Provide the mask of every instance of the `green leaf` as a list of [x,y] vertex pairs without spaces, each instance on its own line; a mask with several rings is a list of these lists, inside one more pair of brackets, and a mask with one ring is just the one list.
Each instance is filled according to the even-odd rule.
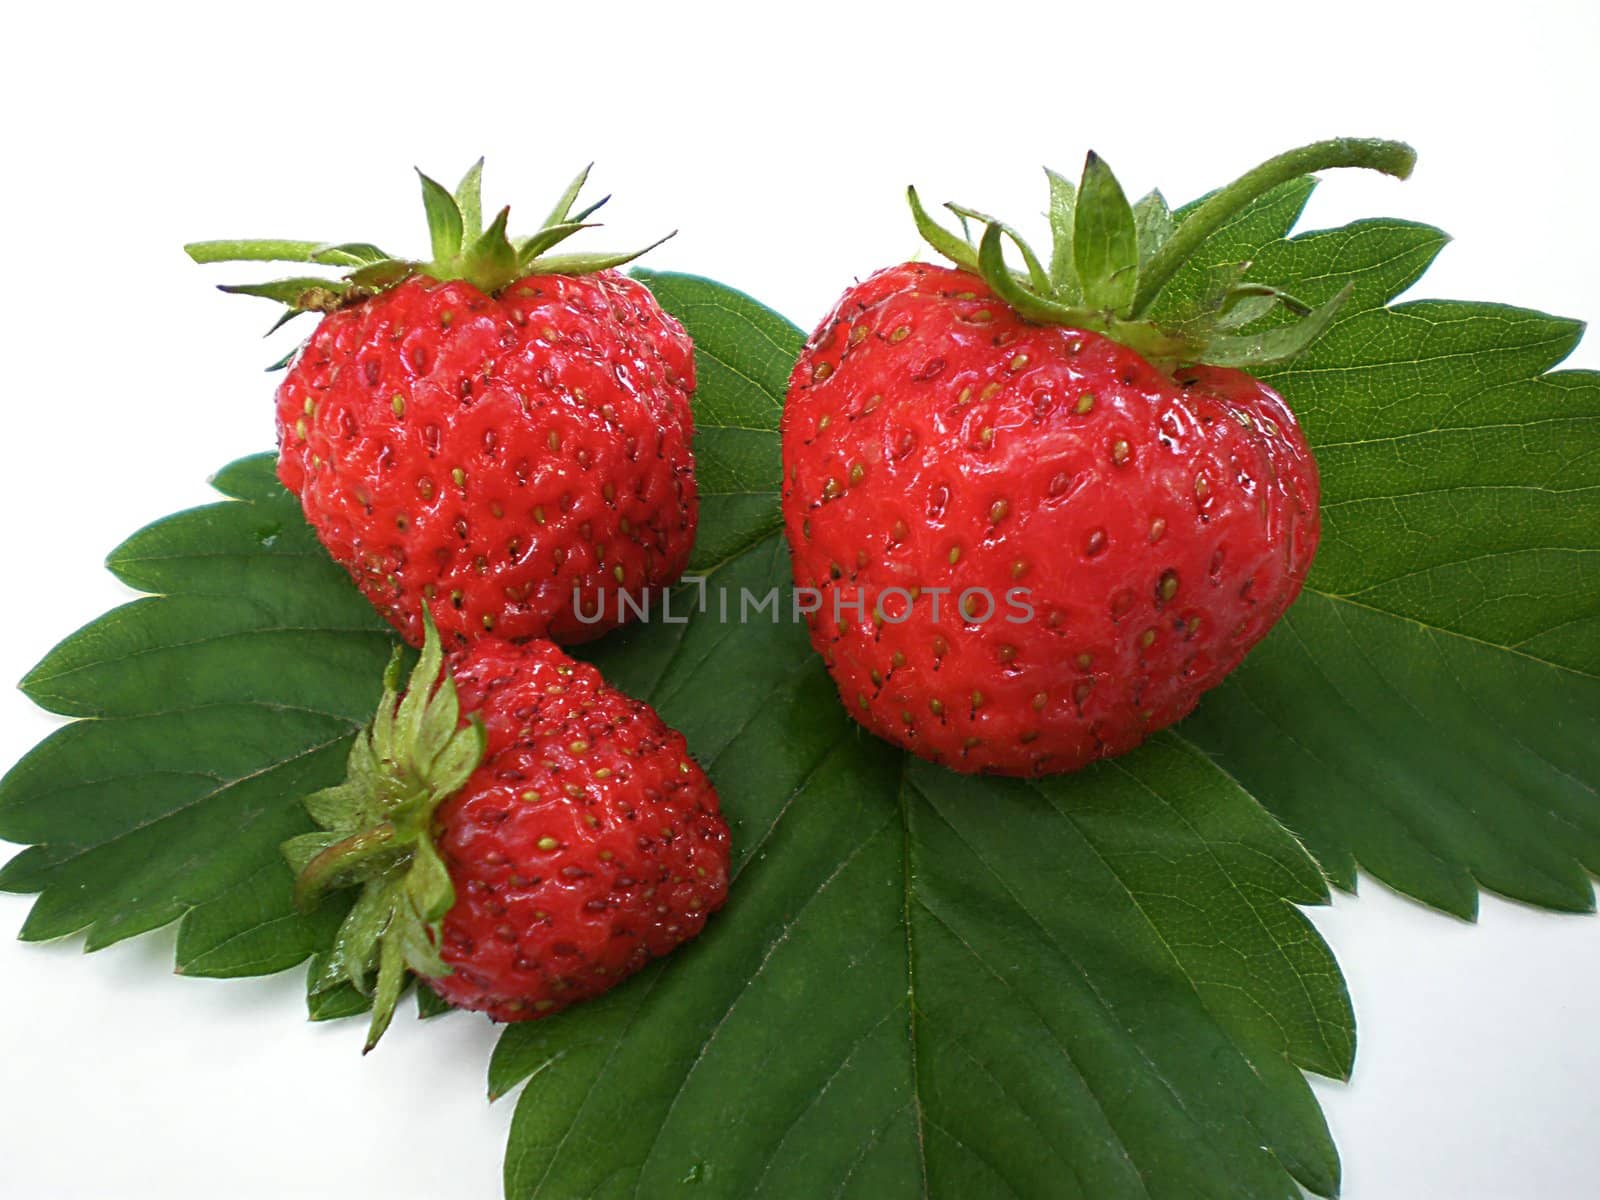
[[1324,537],[1306,593],[1282,624],[1183,728],[1302,837],[1341,887],[1354,888],[1358,865],[1402,892],[1463,917],[1475,914],[1479,885],[1540,906],[1581,912],[1594,908],[1591,876],[1600,865],[1600,615],[1600,462],[1588,449],[1600,434],[1600,374],[1552,370],[1575,347],[1581,325],[1501,305],[1419,301],[1383,307],[1423,271],[1446,240],[1436,229],[1396,221],[1367,221],[1260,246],[1252,276],[1303,280],[1307,301],[1322,302],[1349,284],[1354,293],[1330,331],[1294,365],[1267,379],[1290,400],[1316,447],[1323,483]]
[[789,322],[743,294],[687,276],[636,270],[634,276],[649,286],[663,306],[691,328],[694,338],[698,388],[694,399],[696,472],[700,504],[700,520],[690,571],[705,572],[746,551],[780,527],[781,458],[774,432],[781,414],[788,375],[803,344],[803,334]]
[[176,956],[179,974],[199,977],[228,978],[273,974],[297,965],[332,940],[345,912],[343,902],[329,901],[308,917],[293,910],[290,897],[292,880],[279,861],[267,860],[236,884],[189,910],[180,924]]
[[349,738],[374,703],[390,633],[320,548],[294,502],[271,478],[271,458],[264,456],[226,470],[216,484],[242,498],[178,514],[137,533],[110,556],[110,568],[131,586],[164,594],[123,605],[67,639],[24,679],[22,687],[35,702],[58,714],[98,719],[66,725],[46,739],[0,782],[0,836],[35,844],[0,871],[0,886],[40,893],[22,934],[40,940],[83,930],[92,949],[181,918],[178,969],[207,974],[237,974],[252,964],[274,971],[305,957],[327,925],[319,916],[300,917],[287,902],[289,877],[275,846],[312,827],[296,798],[339,781]]
[[310,1019],[317,1022],[343,1019],[359,1016],[370,1011],[371,1000],[347,982],[325,991],[307,993],[307,1012]]
[[430,987],[418,982],[416,989],[417,1010],[419,1018],[424,1020],[439,1016],[454,1010],[452,1006]]
[[1121,313],[1132,301],[1138,285],[1139,246],[1134,214],[1117,180],[1103,160],[1091,151],[1087,158],[1077,194],[1074,217],[1073,256],[1084,304],[1091,308]]

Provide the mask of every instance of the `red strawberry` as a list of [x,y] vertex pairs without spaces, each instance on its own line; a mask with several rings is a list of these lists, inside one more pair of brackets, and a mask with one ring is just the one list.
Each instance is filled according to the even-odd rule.
[[424,604],[442,631],[461,642],[488,631],[512,639],[547,636],[571,643],[599,636],[622,621],[618,592],[638,593],[676,581],[688,562],[697,516],[689,400],[695,381],[691,341],[643,286],[608,269],[634,256],[545,256],[594,209],[568,217],[584,176],[574,183],[542,230],[523,243],[506,240],[504,211],[479,234],[476,166],[454,197],[423,177],[435,246],[430,264],[393,260],[371,246],[300,243],[198,243],[188,249],[199,262],[272,257],[357,266],[345,280],[299,279],[232,289],[282,300],[294,311],[327,310],[319,326],[293,360],[277,394],[280,479],[297,496],[323,543],[378,609],[414,646],[421,643]]
[[324,830],[286,843],[302,905],[313,905],[329,887],[359,883],[363,888],[317,981],[324,988],[348,981],[367,991],[373,970],[377,975],[371,1047],[387,1025],[406,967],[425,978],[449,1002],[507,1021],[537,1018],[598,994],[695,936],[726,897],[730,842],[716,792],[677,734],[647,705],[610,688],[593,666],[572,660],[546,640],[518,645],[486,637],[444,659],[432,626],[404,699],[396,693],[398,670],[392,666],[374,724],[353,746],[348,782],[308,798],[306,806]]
[[[934,224],[910,193],[919,227],[959,269],[910,264],[884,270],[849,290],[809,340],[791,376],[783,419],[784,513],[797,585],[821,591],[810,629],[849,710],[873,733],[956,770],[1025,775],[1067,771],[1135,747],[1152,732],[1182,719],[1262,638],[1300,592],[1319,538],[1318,473],[1308,445],[1283,399],[1240,369],[1298,354],[1331,320],[1345,292],[1313,311],[1274,289],[1242,282],[1246,264],[1215,273],[1215,290],[1155,321],[1145,315],[1186,254],[1249,201],[1305,171],[1340,165],[1370,165],[1404,177],[1413,156],[1394,144],[1341,141],[1290,152],[1222,191],[1175,228],[1158,192],[1132,209],[1104,163],[1091,155],[1079,190],[1052,174],[1055,250],[1049,270],[1006,225],[952,205],[987,227],[978,248]],[[1304,319],[1249,332],[1276,301]],[[1029,270],[1014,274],[1002,259],[1002,236],[1016,241]]]

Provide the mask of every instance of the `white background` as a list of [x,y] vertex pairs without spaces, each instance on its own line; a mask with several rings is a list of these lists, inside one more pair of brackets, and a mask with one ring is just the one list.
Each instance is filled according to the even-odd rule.
[[[1184,200],[1285,147],[1333,134],[1403,136],[1422,152],[1411,183],[1341,174],[1327,179],[1307,214],[1307,227],[1383,213],[1433,222],[1457,238],[1420,289],[1430,295],[1503,300],[1588,319],[1600,317],[1594,118],[1600,114],[1600,23],[1592,4],[1340,4],[1318,5],[1129,4],[1009,6],[740,5],[714,10],[662,4],[469,7],[281,3],[159,12],[148,6],[20,5],[7,16],[3,54],[4,397],[0,679],[16,680],[58,639],[127,596],[99,565],[104,552],[146,520],[207,499],[209,472],[272,441],[267,305],[209,291],[228,271],[190,266],[181,242],[216,236],[360,237],[419,253],[426,247],[412,164],[452,181],[478,153],[488,155],[487,199],[537,221],[571,172],[592,158],[612,226],[590,243],[630,247],[674,226],[683,232],[648,261],[740,285],[808,327],[852,278],[918,251],[901,195],[906,182],[1025,221],[1043,205],[1043,162],[1073,173],[1092,143],[1134,194],[1155,183]],[[77,939],[43,947],[0,940],[0,1195],[11,1197],[495,1197],[509,1105],[482,1102],[489,1024],[459,1013],[424,1027],[402,1018],[377,1053],[362,1061],[357,1027],[304,1022],[298,975],[226,984],[173,977],[171,934],[162,932],[83,959]],[[1600,1063],[1600,920],[1539,914],[1489,898],[1476,928],[1426,911],[1365,880],[1361,894],[1314,916],[1344,965],[1362,1030],[1354,1083],[1316,1085],[1343,1154],[1349,1200],[1428,1197],[1521,1200],[1594,1194],[1600,1161],[1593,1120]],[[17,692],[0,692],[0,768],[53,727]],[[29,901],[0,896],[0,930],[20,927]],[[1573,363],[1600,366],[1593,343]]]

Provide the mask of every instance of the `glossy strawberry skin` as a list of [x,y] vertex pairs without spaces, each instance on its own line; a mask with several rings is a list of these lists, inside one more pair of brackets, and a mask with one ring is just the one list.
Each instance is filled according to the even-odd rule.
[[456,902],[442,922],[441,956],[454,970],[430,983],[452,1005],[480,1010],[501,1021],[536,1019],[602,992],[697,934],[727,896],[730,838],[713,786],[689,754],[683,736],[665,725],[654,710],[606,685],[595,667],[572,660],[547,640],[515,645],[490,637],[448,658],[464,713],[477,713],[488,735],[485,757],[466,785],[434,814],[434,838],[455,886]]
[[[1320,532],[1316,464],[1291,411],[1271,389],[1237,371],[1197,366],[1169,378],[1133,351],[1092,332],[1026,323],[971,273],[910,263],[880,272],[850,290],[809,340],[792,374],[783,418],[784,516],[797,584],[824,591],[810,630],[849,710],[867,728],[897,745],[958,770],[1030,775],[1066,771],[1133,748],[1152,732],[1181,719],[1261,639],[1300,592]],[[993,618],[977,594],[964,616],[958,599],[966,589],[982,589],[995,599]],[[834,610],[834,593],[854,601],[860,589],[865,611]],[[920,589],[910,606],[888,588]],[[873,620],[881,598],[887,619]]]
[[[531,276],[490,297],[464,281],[441,283],[421,276],[325,317],[289,369],[277,393],[280,480],[301,499],[306,516],[333,557],[347,568],[372,603],[414,646],[422,643],[421,606],[425,601],[448,645],[490,632],[512,639],[548,636],[569,643],[596,637],[618,624],[617,593],[670,584],[687,564],[697,519],[689,398],[695,382],[691,340],[641,284],[609,270],[588,276]],[[587,616],[604,607],[604,619],[585,624],[574,613],[575,592]]]

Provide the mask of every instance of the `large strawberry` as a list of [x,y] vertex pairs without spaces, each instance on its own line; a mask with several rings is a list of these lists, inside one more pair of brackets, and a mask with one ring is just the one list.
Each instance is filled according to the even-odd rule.
[[[1283,399],[1245,372],[1300,353],[1332,320],[1347,291],[1311,310],[1276,288],[1246,281],[1247,262],[1212,268],[1205,287],[1166,288],[1205,239],[1266,191],[1308,171],[1357,164],[1405,177],[1415,156],[1397,143],[1338,140],[1289,152],[1220,190],[1176,225],[1158,192],[1131,207],[1105,163],[1091,154],[1078,187],[1051,173],[1053,250],[1048,267],[1009,226],[967,208],[950,208],[984,228],[977,245],[935,224],[910,192],[918,228],[956,266],[892,266],[850,289],[809,340],[792,374],[783,418],[784,514],[797,585],[821,591],[809,627],[851,713],[878,735],[953,769],[1023,775],[1065,771],[1125,750],[1186,715],[1271,627],[1300,591],[1319,539],[1318,472],[1304,436]],[[1024,268],[1015,272],[1003,258],[1003,238],[1017,245]],[[1272,319],[1280,304],[1299,320]]]
[[197,261],[286,260],[352,267],[341,279],[299,278],[223,289],[281,300],[293,314],[321,310],[322,322],[291,361],[277,394],[280,479],[299,499],[322,542],[384,616],[415,646],[421,643],[424,605],[444,633],[459,642],[489,631],[512,640],[546,635],[567,642],[587,640],[621,623],[628,609],[621,598],[676,581],[688,561],[697,515],[689,399],[694,387],[693,344],[645,287],[612,270],[636,255],[553,255],[549,250],[581,227],[598,205],[571,213],[587,172],[571,184],[542,228],[526,240],[508,240],[505,209],[481,231],[478,163],[453,195],[423,176],[434,257],[428,263],[394,259],[371,245],[272,241],[195,243],[186,248]]
[[488,636],[446,657],[430,622],[422,654],[401,699],[396,655],[373,725],[352,744],[347,782],[309,797],[306,806],[323,831],[294,838],[283,848],[297,874],[296,900],[310,909],[333,887],[362,888],[313,986],[324,990],[348,981],[375,998],[369,1050],[389,1022],[407,968],[425,979],[449,1002],[506,1021],[538,1018],[604,991],[695,935],[726,897],[730,842],[716,792],[677,734],[650,707],[608,686],[594,667],[571,659],[546,640],[515,644]]

